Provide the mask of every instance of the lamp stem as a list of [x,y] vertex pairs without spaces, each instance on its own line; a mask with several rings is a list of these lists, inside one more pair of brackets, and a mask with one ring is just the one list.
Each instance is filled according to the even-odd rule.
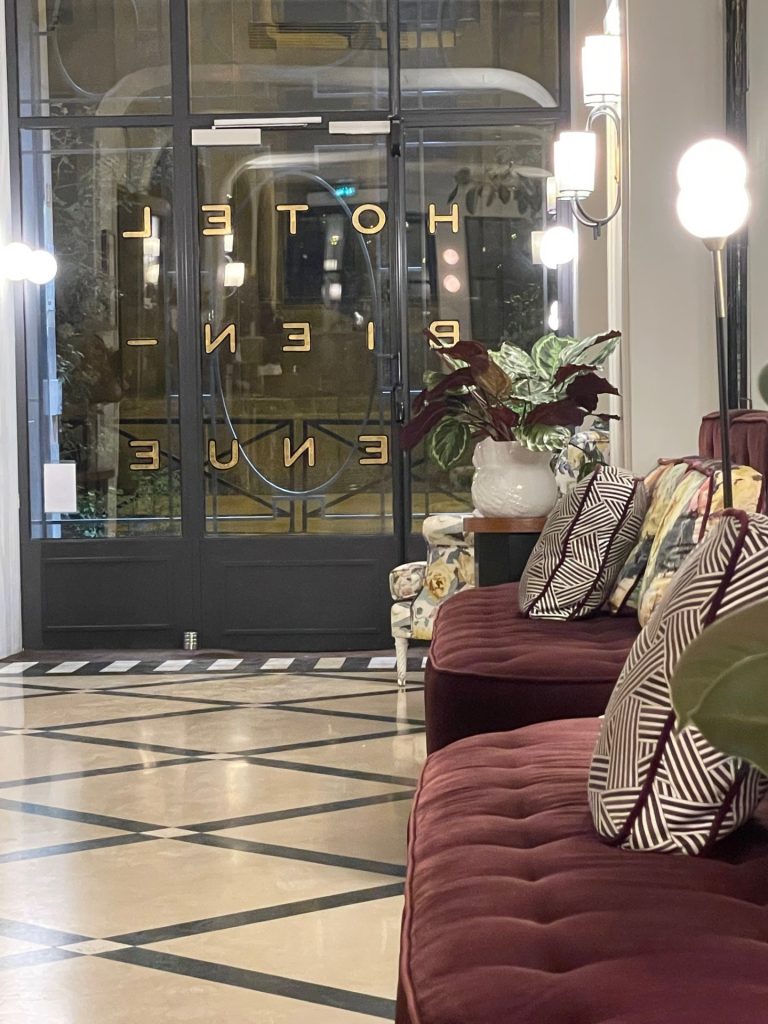
[[730,427],[727,361],[727,307],[724,262],[724,247],[712,248],[714,269],[717,340],[717,360],[720,415],[721,453],[723,480],[723,500],[724,508],[733,508],[732,466],[730,442]]

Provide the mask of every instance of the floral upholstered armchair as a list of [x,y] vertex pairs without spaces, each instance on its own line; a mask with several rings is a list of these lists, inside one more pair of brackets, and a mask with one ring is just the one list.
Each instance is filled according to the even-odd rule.
[[434,618],[441,602],[466,587],[474,585],[474,553],[471,536],[463,533],[463,514],[445,513],[428,516],[424,521],[422,531],[428,550],[427,561],[406,563],[395,568],[390,574],[390,590],[394,603],[392,609],[392,633],[396,646],[398,684],[403,687],[406,683],[408,646],[410,639],[431,640]]
[[[390,591],[394,603],[391,612],[391,623],[397,658],[397,679],[400,686],[406,685],[409,639],[431,641],[435,615],[441,603],[464,588],[474,586],[474,552],[472,535],[465,535],[463,529],[464,514],[446,513],[428,516],[424,521],[422,531],[428,550],[427,561],[404,563],[390,572]],[[577,432],[566,447],[553,459],[553,470],[561,494],[566,492],[599,464],[609,461],[609,437],[606,431],[592,428]]]

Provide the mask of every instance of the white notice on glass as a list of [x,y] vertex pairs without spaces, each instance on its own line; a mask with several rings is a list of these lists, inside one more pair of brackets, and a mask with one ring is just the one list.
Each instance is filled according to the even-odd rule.
[[44,464],[44,513],[77,513],[76,465],[74,462]]

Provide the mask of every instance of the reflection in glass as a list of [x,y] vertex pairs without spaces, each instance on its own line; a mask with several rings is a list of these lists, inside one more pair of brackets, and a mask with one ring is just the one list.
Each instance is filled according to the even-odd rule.
[[558,102],[559,25],[557,0],[399,0],[402,69],[401,78],[404,106],[426,109],[442,109],[555,107]]
[[[211,351],[203,354],[207,450],[222,466],[206,466],[207,527],[210,532],[249,533],[378,533],[391,531],[391,461],[389,447],[391,368],[384,311],[388,284],[388,228],[382,224],[387,208],[385,143],[333,145],[325,134],[269,131],[262,147],[205,148],[198,151],[200,202],[231,208],[231,225],[224,222],[219,235],[205,236],[201,254],[202,330],[208,325]],[[201,216],[201,229],[205,229],[210,212]],[[230,333],[217,345],[216,340],[229,328]]]
[[108,3],[91,0],[17,0],[21,115],[101,114],[106,115],[164,113],[171,111],[170,82],[169,0],[112,0]]
[[[25,313],[27,321],[33,535],[74,538],[179,532],[180,494],[177,354],[170,130],[106,129],[62,129],[22,131],[22,160],[26,238],[56,254],[59,268],[55,280],[44,287],[28,286]],[[42,484],[44,463],[72,462],[76,463],[77,514],[45,514]]]
[[230,112],[322,112],[341,109],[362,110],[386,109],[389,95],[387,64],[386,0],[253,0],[247,3],[230,0],[189,0],[190,68],[192,107],[193,111]]
[[[431,352],[423,334],[426,328],[444,337],[478,340],[495,349],[506,341],[528,349],[548,330],[557,295],[557,273],[532,262],[531,234],[546,225],[546,187],[553,136],[552,128],[527,127],[430,130],[409,133],[406,146],[409,356],[412,397],[422,388],[426,373],[440,369],[440,361]],[[445,473],[427,459],[421,449],[415,450],[412,462],[412,486],[414,518],[438,512],[470,509],[471,452],[462,463]],[[559,309],[558,321],[567,322],[567,310]]]

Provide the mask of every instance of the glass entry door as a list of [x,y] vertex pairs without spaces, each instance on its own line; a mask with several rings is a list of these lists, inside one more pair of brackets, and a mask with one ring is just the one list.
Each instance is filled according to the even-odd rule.
[[206,535],[335,536],[393,534],[391,408],[397,365],[389,344],[389,231],[387,223],[387,137],[367,137],[363,143],[339,142],[323,130],[265,130],[261,146],[202,146],[196,149],[201,231],[200,282],[205,456]]
[[388,608],[387,572],[398,560],[393,503],[392,413],[399,363],[390,346],[390,231],[388,221],[388,136],[367,136],[362,140],[336,139],[325,129],[264,129],[260,144],[210,145],[217,132],[195,132],[199,231],[200,371],[204,455],[204,618],[221,643],[229,647],[275,645],[281,649],[371,648],[384,642]]

